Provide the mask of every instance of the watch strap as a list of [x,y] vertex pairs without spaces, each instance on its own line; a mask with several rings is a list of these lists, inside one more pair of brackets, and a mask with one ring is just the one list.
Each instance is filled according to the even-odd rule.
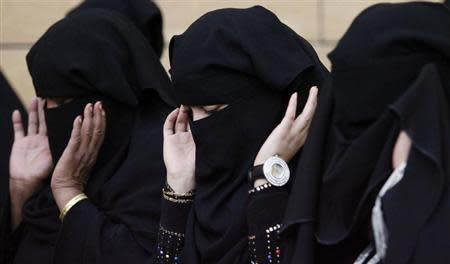
[[263,168],[263,164],[255,166],[250,170],[249,184],[252,186],[253,186],[254,182],[259,179],[266,179],[265,175],[264,174]]

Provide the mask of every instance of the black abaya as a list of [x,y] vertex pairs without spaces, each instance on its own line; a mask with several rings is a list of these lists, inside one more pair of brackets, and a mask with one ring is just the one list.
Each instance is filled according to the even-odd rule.
[[392,151],[400,131],[405,130],[413,142],[403,180],[384,196],[382,204],[389,235],[387,254],[382,263],[449,263],[448,238],[450,231],[447,224],[450,220],[448,213],[449,199],[448,183],[450,175],[449,166],[449,98],[450,24],[450,11],[441,4],[425,3],[378,4],[362,12],[355,20],[330,56],[332,64],[332,83],[322,98],[305,147],[285,219],[288,226],[284,234],[289,238],[291,253],[287,263],[353,263],[361,251],[372,242],[371,236],[370,215],[376,196],[384,182],[392,171]]
[[67,144],[70,128],[65,123],[72,122],[75,116],[82,113],[85,103],[100,100],[104,103],[107,117],[107,128],[104,142],[85,189],[88,199],[79,203],[68,212],[62,224],[58,219],[59,212],[48,185],[30,199],[24,206],[23,221],[13,237],[16,243],[14,258],[15,263],[35,263],[37,258],[42,263],[143,263],[151,260],[156,242],[159,220],[160,192],[164,181],[165,169],[162,157],[162,128],[165,116],[170,109],[160,98],[157,92],[170,88],[170,81],[156,54],[142,33],[134,25],[116,12],[98,9],[87,9],[71,15],[53,25],[32,48],[27,57],[28,65],[38,97],[74,97],[73,101],[56,108],[46,109],[50,149],[54,158],[59,159],[61,146]]
[[247,9],[223,9],[210,12],[196,21],[183,34],[172,38],[170,48],[171,72],[174,88],[171,96],[180,104],[191,105],[230,104],[225,108],[204,119],[192,122],[191,127],[196,145],[196,195],[191,213],[187,222],[183,263],[249,263],[247,214],[248,190],[247,176],[258,150],[273,129],[281,121],[289,95],[295,91],[299,92],[300,109],[304,106],[309,88],[314,85],[321,85],[327,76],[327,72],[309,43],[279,21],[273,13],[258,6]]

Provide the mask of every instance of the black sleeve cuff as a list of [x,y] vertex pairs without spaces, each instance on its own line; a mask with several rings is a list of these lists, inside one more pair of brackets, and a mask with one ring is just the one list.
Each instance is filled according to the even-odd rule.
[[164,229],[172,231],[178,233],[185,233],[187,219],[190,212],[192,206],[192,202],[187,202],[181,203],[172,201],[162,198],[161,211],[161,215],[160,224]]

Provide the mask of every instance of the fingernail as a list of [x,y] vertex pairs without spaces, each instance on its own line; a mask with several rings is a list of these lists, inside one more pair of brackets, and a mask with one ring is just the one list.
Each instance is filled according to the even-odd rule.
[[99,101],[98,104],[99,102],[99,107],[102,111],[103,109],[102,102]]
[[102,110],[102,116],[105,116],[106,114],[104,110]]

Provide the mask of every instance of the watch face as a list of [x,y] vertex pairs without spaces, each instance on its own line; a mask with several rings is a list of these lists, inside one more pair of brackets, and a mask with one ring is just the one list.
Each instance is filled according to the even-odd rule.
[[263,168],[264,174],[268,182],[275,186],[282,186],[286,184],[288,182],[290,175],[289,167],[287,166],[286,162],[277,156],[272,156],[274,157],[269,158],[264,164]]
[[274,177],[278,178],[282,176],[284,172],[283,168],[280,164],[276,163],[275,162],[272,166],[271,173]]

